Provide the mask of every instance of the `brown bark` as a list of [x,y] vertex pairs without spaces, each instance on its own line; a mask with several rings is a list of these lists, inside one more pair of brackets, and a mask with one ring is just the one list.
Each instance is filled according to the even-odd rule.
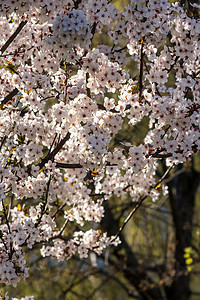
[[[166,288],[166,291],[168,299],[173,300],[181,299],[182,300],[188,300],[190,296],[189,279],[189,274],[188,274],[184,257],[184,249],[192,246],[192,227],[194,211],[195,196],[199,182],[199,175],[192,166],[190,170],[184,172],[177,176],[168,184],[169,192],[169,200],[171,208],[173,218],[176,240],[176,246],[174,256],[175,262],[174,267],[176,274],[175,279],[172,283],[170,287]],[[176,168],[180,170],[184,166],[180,165]]]

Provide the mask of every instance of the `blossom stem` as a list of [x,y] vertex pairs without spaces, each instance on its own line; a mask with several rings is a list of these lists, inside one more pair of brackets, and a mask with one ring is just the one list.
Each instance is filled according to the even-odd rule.
[[142,97],[143,83],[143,63],[144,55],[143,51],[144,43],[142,40],[141,44],[140,59],[140,64],[139,79],[139,101],[142,101]]

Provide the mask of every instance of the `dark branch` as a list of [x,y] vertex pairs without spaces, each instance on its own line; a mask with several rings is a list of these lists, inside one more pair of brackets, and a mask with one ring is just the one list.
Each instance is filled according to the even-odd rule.
[[96,30],[97,24],[97,22],[94,22],[94,23],[91,30],[92,35],[94,36]]
[[[26,24],[29,21],[25,20],[27,21],[22,21],[19,25],[15,31],[6,42],[1,48],[0,51],[2,55],[10,45],[20,32]],[[19,91],[16,87],[14,90],[9,93],[1,103],[1,104],[5,104],[10,100],[16,95],[17,95]]]
[[19,25],[18,27],[15,31],[6,42],[1,48],[1,50],[0,48],[1,54],[3,54],[13,41],[23,28],[26,25],[27,21],[26,19],[26,21],[22,21]]
[[22,51],[18,50],[20,51],[16,51],[2,55],[0,55],[0,57],[17,56],[16,55],[24,53],[27,51],[28,51],[34,48],[34,46],[29,47],[31,48],[20,50]]
[[83,1],[81,0],[76,0],[78,1],[74,1],[74,8],[77,9],[78,9],[79,4]]
[[[111,50],[111,54],[116,53],[122,52],[123,50],[127,49],[127,46],[125,46],[117,50]],[[114,43],[114,45],[115,45],[115,44]]]
[[91,98],[91,94],[90,90],[87,86],[89,78],[89,74],[87,71],[86,76],[86,87],[87,95],[90,99]]
[[6,136],[4,136],[1,141],[0,148],[0,152],[1,150],[3,145],[6,139]]
[[139,80],[139,101],[143,100],[142,99],[143,82],[143,63],[144,55],[143,51],[144,43],[145,42],[141,41],[141,48],[140,61],[140,65]]
[[13,97],[17,95],[19,91],[16,87],[15,89],[8,94],[4,99],[4,100],[1,101],[1,105],[4,104],[5,104],[10,101]]
[[[119,236],[122,231],[133,215],[138,209],[142,204],[144,201],[148,196],[149,195],[146,195],[142,197],[141,198],[139,201],[129,214],[125,220],[123,224],[120,228],[115,236],[112,241],[113,241]],[[174,166],[170,166],[166,171],[164,174],[160,179],[152,188],[154,188],[158,187],[161,182],[165,179],[170,171],[173,167]]]
[[71,169],[76,168],[81,168],[84,167],[80,164],[72,164],[62,163],[56,162],[56,167],[61,168]]
[[68,139],[69,141],[70,135],[69,131],[67,134],[60,142],[53,151],[49,152],[45,158],[43,159],[42,160],[38,165],[40,168],[40,169],[44,167],[43,166],[50,160],[53,160],[56,155],[61,149],[66,142]]

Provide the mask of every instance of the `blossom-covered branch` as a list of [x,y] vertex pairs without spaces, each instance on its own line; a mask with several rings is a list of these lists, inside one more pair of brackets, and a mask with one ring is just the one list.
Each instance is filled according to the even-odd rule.
[[[41,255],[54,257],[60,260],[68,259],[77,253],[82,258],[87,258],[90,251],[101,254],[106,247],[120,244],[119,236],[129,220],[140,207],[147,197],[151,197],[152,201],[158,201],[161,193],[166,195],[168,191],[164,180],[169,172],[174,166],[187,161],[200,149],[199,59],[200,55],[199,40],[199,21],[190,17],[178,3],[171,3],[166,0],[143,1],[135,0],[120,10],[110,1],[103,0],[33,1],[18,1],[2,0],[0,6],[1,37],[0,74],[1,97],[0,122],[0,179],[0,283],[16,285],[22,278],[28,277],[28,270],[25,259],[25,249],[41,245]],[[123,202],[124,196],[129,197],[135,206],[116,235],[110,236],[102,231],[100,223],[105,213],[104,202],[115,196]],[[168,171],[156,182],[156,175],[160,160],[165,161]],[[109,37],[108,43],[97,42],[96,35],[101,35],[106,29]],[[145,124],[141,139],[136,140],[130,134],[142,126]],[[128,133],[122,140],[120,131],[125,129]],[[90,222],[97,224],[90,229]],[[173,84],[170,79],[173,72]],[[7,203],[11,203],[8,210]]]

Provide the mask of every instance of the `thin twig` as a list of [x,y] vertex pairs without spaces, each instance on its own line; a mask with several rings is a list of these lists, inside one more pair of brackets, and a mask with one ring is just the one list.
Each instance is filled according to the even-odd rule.
[[69,219],[70,218],[67,218],[63,226],[58,235],[61,236],[65,229],[68,223]]
[[[61,168],[68,169],[83,168],[84,166],[78,163],[71,163],[73,164],[66,163],[54,162],[56,163],[56,167]],[[107,163],[106,166],[117,166],[117,164],[113,164]]]
[[42,160],[38,165],[40,168],[41,170],[45,164],[50,160],[52,160],[55,156],[61,149],[66,142],[68,139],[69,141],[70,135],[69,131],[66,135],[59,143],[53,151],[48,153],[46,157],[43,159]]
[[11,210],[13,207],[14,198],[14,194],[12,194],[11,197],[9,206],[8,215],[7,214],[8,220],[9,220],[11,212]]
[[78,168],[82,168],[84,167],[80,164],[75,164],[77,163],[72,164],[62,163],[56,162],[56,167],[61,168],[71,169]]
[[[149,195],[144,195],[146,196],[143,196],[133,209],[129,214],[125,220],[123,224],[120,228],[115,236],[112,240],[112,242],[118,237],[126,225],[134,214],[142,204],[144,201],[148,196]],[[152,188],[154,188],[158,187],[160,183],[164,180],[170,171],[173,167],[173,165],[169,167],[164,174],[160,179]]]
[[48,155],[50,153],[54,144],[58,134],[56,133],[52,143],[49,150]]
[[89,78],[89,74],[87,71],[86,76],[86,87],[87,95],[90,99],[91,98],[91,94],[90,90],[87,86]]
[[[8,215],[6,214],[6,210],[5,205],[3,200],[2,198],[3,212],[6,222],[8,229],[9,234],[11,235],[11,231],[10,224],[8,219]],[[10,259],[12,259],[13,252],[12,241],[10,243],[10,252],[8,252],[9,258]],[[7,247],[6,248],[7,250]]]
[[[47,200],[48,200],[49,191],[51,180],[51,176],[50,176],[48,181],[47,183],[47,187],[45,199],[43,204],[44,204],[42,208],[41,207],[41,212],[40,216],[34,226],[36,229],[39,226],[42,220],[43,215],[46,213]],[[29,234],[26,238],[22,245],[21,245],[22,247],[26,245],[27,245],[27,241],[28,241],[31,235]]]
[[2,139],[0,146],[0,152],[1,150],[3,145],[6,139],[6,137],[5,135]]
[[144,43],[142,39],[141,44],[140,60],[140,65],[139,80],[139,101],[143,100],[142,99],[143,82],[143,65],[144,53],[143,51]]
[[16,55],[24,53],[34,48],[34,46],[29,47],[28,49],[24,49],[20,51],[21,50],[13,52],[2,55],[0,55],[0,57],[17,56]]
[[[121,48],[116,50],[115,49],[114,51],[112,46],[111,53],[111,54],[116,53],[122,52],[123,50],[127,49],[127,46],[125,46]],[[114,43],[114,45],[115,45],[115,44]]]
[[[92,37],[91,42],[93,38],[95,33],[98,22],[94,22],[92,27],[91,30]],[[99,12],[99,11],[100,10],[96,11]]]
[[91,293],[87,296],[86,300],[91,300],[95,295],[104,285],[108,283],[108,282],[111,278],[108,276],[102,280],[100,284],[95,287]]
[[65,203],[59,207],[56,212],[52,215],[52,219],[55,219],[56,215],[61,211],[63,211],[61,210],[65,207],[66,203]]

